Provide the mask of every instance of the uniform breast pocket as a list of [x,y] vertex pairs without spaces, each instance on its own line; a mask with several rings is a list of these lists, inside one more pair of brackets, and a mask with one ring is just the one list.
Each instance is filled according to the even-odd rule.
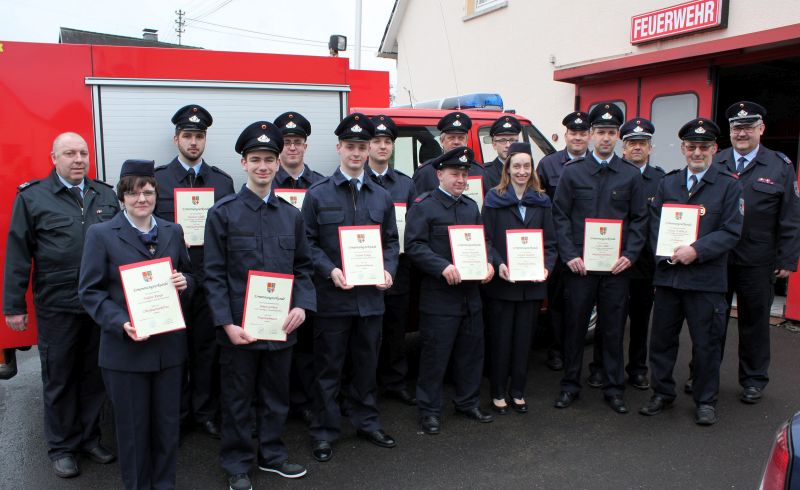
[[100,207],[96,210],[96,215],[98,222],[102,222],[107,221],[114,217],[117,211],[115,207],[109,205],[105,205]]
[[375,224],[382,224],[384,219],[384,211],[381,209],[377,209],[370,207],[368,213],[371,221]]
[[611,197],[612,205],[615,210],[622,212],[627,212],[630,206],[630,202],[631,194],[629,190],[625,189],[619,190],[611,190]]
[[68,232],[68,227],[72,225],[75,219],[69,216],[54,216],[42,221],[40,229],[46,232],[57,234],[65,233]]
[[575,189],[573,195],[573,199],[582,201],[594,199],[596,190],[592,189]]
[[257,240],[255,236],[230,236],[228,240],[228,250],[232,252],[236,252],[255,251],[257,244]]
[[318,225],[323,226],[337,226],[341,224],[344,220],[344,213],[341,209],[337,210],[323,210],[321,209],[317,216],[317,221]]
[[753,212],[769,214],[777,213],[783,196],[783,189],[774,184],[769,184],[761,182],[754,182],[752,187],[753,191],[752,195],[745,197],[746,204]]

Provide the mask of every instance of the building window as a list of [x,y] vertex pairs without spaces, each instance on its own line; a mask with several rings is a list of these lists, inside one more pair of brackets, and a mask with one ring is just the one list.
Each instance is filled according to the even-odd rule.
[[486,14],[505,7],[508,5],[508,0],[466,0],[465,13],[464,21]]
[[675,136],[683,125],[688,121],[697,117],[698,111],[698,96],[693,93],[682,93],[684,94],[665,95],[654,98],[651,105],[651,120],[656,129],[652,139],[653,147],[650,158],[651,163],[660,166],[667,171],[683,167],[685,162],[680,155],[680,140]]

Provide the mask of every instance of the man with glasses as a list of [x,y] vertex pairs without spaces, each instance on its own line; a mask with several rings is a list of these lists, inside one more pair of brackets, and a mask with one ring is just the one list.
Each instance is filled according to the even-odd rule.
[[483,184],[486,191],[498,185],[501,179],[502,171],[504,163],[508,155],[508,149],[512,143],[519,141],[519,137],[522,130],[520,122],[514,116],[506,115],[497,119],[490,128],[489,134],[491,138],[493,148],[497,155],[496,159],[484,164],[484,169]]
[[730,106],[726,111],[729,124],[732,147],[721,152],[714,158],[714,162],[739,175],[745,207],[745,215],[741,239],[729,256],[727,297],[729,311],[734,292],[737,298],[739,341],[739,382],[743,389],[740,398],[743,403],[754,404],[761,400],[763,390],[769,381],[770,345],[769,324],[770,310],[774,295],[773,286],[775,278],[787,279],[791,271],[796,271],[800,249],[800,200],[796,173],[791,161],[783,154],[764,147],[760,142],[765,130],[764,120],[766,109],[755,102],[741,101]]

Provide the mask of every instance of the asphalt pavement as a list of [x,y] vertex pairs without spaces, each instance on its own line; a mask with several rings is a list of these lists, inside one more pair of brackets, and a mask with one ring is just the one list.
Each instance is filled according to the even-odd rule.
[[[635,412],[647,401],[651,393],[628,388],[625,396],[631,413],[619,416],[604,405],[600,391],[585,386],[580,400],[566,410],[553,409],[552,402],[558,391],[559,374],[544,367],[545,352],[533,350],[527,395],[531,413],[501,415],[491,424],[478,424],[446,411],[440,436],[423,435],[417,428],[415,410],[388,399],[380,403],[385,430],[399,441],[395,449],[381,449],[355,437],[355,431],[348,423],[329,463],[316,463],[311,456],[307,431],[297,419],[288,422],[285,438],[292,461],[307,465],[309,475],[299,480],[287,480],[255,469],[252,473],[254,488],[295,489],[493,488],[570,489],[747,489],[756,488],[777,426],[800,408],[798,357],[800,353],[800,334],[778,327],[773,327],[771,379],[762,402],[753,406],[740,403],[736,357],[737,333],[734,319],[728,335],[717,411],[720,422],[709,428],[694,425],[692,399],[681,392],[673,407],[656,417],[644,417]],[[62,481],[52,473],[43,438],[40,369],[36,349],[18,353],[19,374],[11,380],[0,381],[0,489],[122,489],[118,466],[80,460],[81,477]],[[177,481],[179,489],[227,488],[226,479],[218,465],[218,442],[198,433],[189,433],[180,450]],[[687,377],[690,348],[688,332],[684,328],[676,375],[680,387]],[[105,445],[115,448],[110,411],[106,409],[102,423]],[[489,403],[488,386],[485,382],[482,391],[484,407]],[[585,362],[590,360],[591,348],[586,349]]]

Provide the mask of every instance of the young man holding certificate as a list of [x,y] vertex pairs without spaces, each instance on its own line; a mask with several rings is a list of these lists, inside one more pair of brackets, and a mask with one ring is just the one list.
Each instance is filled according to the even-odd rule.
[[125,210],[109,221],[91,226],[88,230],[80,269],[79,296],[82,305],[100,327],[99,363],[108,394],[113,405],[121,474],[125,489],[156,488],[175,488],[179,432],[180,390],[184,365],[187,355],[185,328],[178,295],[190,297],[195,284],[181,226],[154,216],[157,189],[152,160],[126,160],[122,166],[116,193]]
[[228,475],[231,490],[246,490],[251,488],[248,474],[254,461],[251,438],[253,405],[255,405],[259,469],[288,478],[299,478],[307,472],[302,465],[289,463],[287,450],[281,439],[289,409],[289,378],[293,346],[296,340],[295,329],[303,323],[307,310],[315,310],[316,302],[311,276],[313,270],[302,216],[294,206],[276,196],[271,186],[278,169],[278,157],[283,147],[282,134],[272,122],[258,121],[245,128],[236,142],[235,150],[242,155],[241,164],[248,180],[238,193],[223,198],[210,210],[206,230],[205,266],[207,295],[221,350],[220,357],[222,385],[221,399],[222,415],[220,462]]
[[311,427],[312,455],[319,462],[329,461],[333,453],[331,444],[341,436],[341,415],[338,399],[346,356],[350,356],[354,369],[345,398],[349,417],[359,436],[380,447],[390,448],[396,445],[395,440],[383,431],[377,407],[376,373],[384,307],[384,291],[391,288],[397,267],[399,247],[394,205],[390,193],[366,175],[365,168],[369,144],[375,129],[369,118],[361,113],[353,113],[342,120],[335,132],[339,139],[337,146],[340,165],[333,175],[316,183],[308,190],[302,209],[315,271],[314,278],[318,307],[314,322],[315,382],[314,418]]
[[567,408],[580,395],[585,336],[592,308],[596,302],[598,316],[597,331],[603,341],[603,394],[606,402],[616,413],[627,413],[624,397],[624,357],[623,344],[629,283],[628,269],[637,258],[645,242],[647,212],[640,170],[614,154],[614,147],[619,138],[619,128],[623,120],[623,113],[613,102],[602,102],[589,113],[593,151],[586,157],[573,160],[565,166],[556,190],[553,213],[560,256],[569,270],[565,273],[564,363],[565,372],[561,382],[561,390],[554,404],[555,408]]
[[[155,173],[158,190],[155,213],[157,217],[180,224],[183,229],[195,276],[200,286],[204,282],[203,265],[203,243],[207,212],[214,203],[223,197],[234,193],[233,180],[228,174],[203,159],[208,128],[212,125],[213,119],[210,113],[200,105],[190,104],[177,110],[170,121],[176,126],[172,140],[179,153],[169,164],[156,167]],[[185,312],[187,321],[191,328],[187,330],[189,357],[187,363],[188,376],[184,379],[181,413],[182,423],[186,426],[195,425],[206,434],[214,438],[219,438],[218,422],[220,381],[219,376],[219,349],[216,342],[214,325],[210,321],[211,317],[203,287],[198,288]]]
[[711,165],[720,129],[713,121],[701,118],[687,122],[678,132],[687,167],[670,172],[663,179],[650,209],[650,236],[655,249],[656,268],[654,282],[656,286],[649,352],[653,396],[639,412],[644,415],[656,415],[672,403],[676,396],[673,372],[678,352],[680,333],[685,319],[691,332],[693,359],[693,398],[696,405],[695,422],[699,425],[713,425],[717,420],[715,409],[719,386],[719,372],[727,318],[726,304],[728,253],[740,240],[744,211],[742,193],[737,176],[720,165]]
[[420,426],[426,434],[439,434],[441,429],[442,405],[444,377],[451,355],[453,359],[455,390],[454,402],[457,413],[482,423],[492,422],[494,417],[480,409],[480,385],[484,359],[484,330],[479,283],[488,283],[494,274],[490,244],[486,245],[480,213],[476,202],[463,195],[473,154],[472,150],[466,147],[456,147],[432,161],[440,186],[435,190],[421,194],[408,212],[405,239],[405,252],[423,275],[421,286],[420,313],[421,352],[417,393]]
[[509,405],[519,413],[526,413],[528,409],[524,396],[528,367],[528,359],[532,338],[537,325],[539,307],[547,292],[546,280],[554,266],[557,254],[550,199],[543,190],[534,169],[530,143],[517,142],[510,145],[507,160],[498,186],[489,190],[482,215],[488,241],[492,244],[494,263],[498,273],[484,289],[487,299],[490,352],[492,410],[501,415],[508,412]]

